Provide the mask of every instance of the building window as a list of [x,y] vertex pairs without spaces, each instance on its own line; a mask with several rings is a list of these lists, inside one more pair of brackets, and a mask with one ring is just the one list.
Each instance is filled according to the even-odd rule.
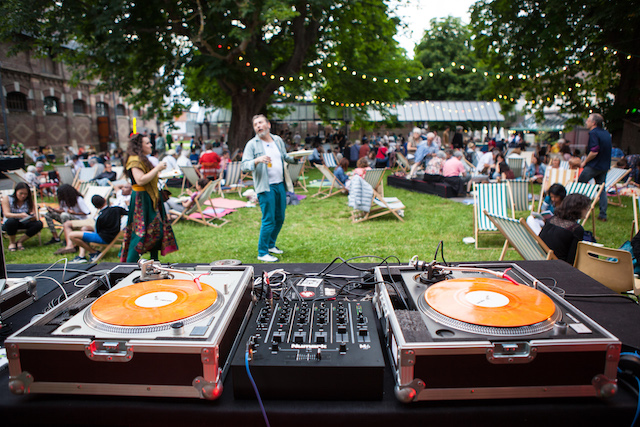
[[75,114],[86,114],[86,104],[85,100],[77,99],[73,101],[73,110]]
[[116,109],[116,115],[119,116],[126,116],[126,110],[124,105],[122,104],[117,104]]
[[8,110],[14,112],[24,112],[28,111],[27,106],[27,99],[26,95],[20,92],[9,92],[6,97],[7,105]]
[[41,62],[42,68],[42,72],[47,74],[58,75],[58,64],[50,57],[44,57],[46,58],[42,58]]
[[59,100],[55,97],[49,96],[44,98],[44,109],[46,114],[56,114],[60,113]]
[[107,103],[101,102],[97,102],[96,105],[96,112],[97,116],[109,116],[109,107]]

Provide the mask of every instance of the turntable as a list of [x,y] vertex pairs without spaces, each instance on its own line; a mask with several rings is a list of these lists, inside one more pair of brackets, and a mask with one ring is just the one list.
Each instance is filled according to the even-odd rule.
[[588,396],[610,397],[617,391],[616,371],[621,345],[618,339],[517,265],[513,264],[466,264],[455,266],[418,264],[376,269],[377,286],[374,302],[380,320],[396,382],[396,397],[401,401],[542,397]]
[[140,260],[141,269],[126,276],[114,287],[105,291],[108,282],[119,276],[118,267],[108,274],[111,280],[100,279],[93,282],[36,321],[24,327],[6,340],[10,374],[9,386],[14,394],[43,393],[192,397],[215,400],[222,391],[222,382],[228,369],[228,359],[251,304],[249,284],[253,274],[252,267],[237,266],[229,267],[199,266],[180,270],[162,266],[157,262]]

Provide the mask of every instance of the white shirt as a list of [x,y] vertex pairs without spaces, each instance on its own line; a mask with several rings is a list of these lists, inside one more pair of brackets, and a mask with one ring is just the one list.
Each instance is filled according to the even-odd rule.
[[163,160],[167,165],[166,171],[176,170],[179,170],[179,167],[177,161],[174,156],[173,156],[168,155],[163,158]]
[[476,168],[477,172],[482,172],[485,166],[492,166],[494,162],[492,152],[487,152],[482,155],[478,161],[477,167]]
[[265,154],[266,155],[271,158],[271,162],[267,164],[268,168],[269,184],[276,184],[280,183],[284,181],[284,174],[282,160],[282,155],[275,142],[266,142],[263,140],[261,140]]

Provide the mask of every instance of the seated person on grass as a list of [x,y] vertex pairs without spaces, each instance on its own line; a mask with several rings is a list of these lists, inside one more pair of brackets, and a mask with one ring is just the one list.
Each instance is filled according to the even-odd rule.
[[70,232],[69,237],[74,246],[79,246],[79,254],[70,262],[75,263],[82,263],[87,262],[85,255],[88,250],[89,253],[89,262],[94,262],[96,258],[100,255],[100,252],[90,252],[93,250],[89,243],[108,244],[114,240],[119,233],[121,228],[121,216],[129,214],[126,210],[118,206],[109,206],[105,199],[98,195],[94,195],[91,200],[93,204],[99,211],[96,218],[95,225],[95,232],[85,231],[74,231]]

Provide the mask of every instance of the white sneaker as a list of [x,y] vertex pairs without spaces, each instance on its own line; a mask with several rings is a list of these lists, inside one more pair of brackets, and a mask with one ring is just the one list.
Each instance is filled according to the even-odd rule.
[[273,248],[268,249],[268,252],[274,254],[283,254],[284,252],[284,251],[274,246]]
[[278,258],[274,256],[269,254],[266,254],[262,256],[258,256],[257,259],[264,262],[277,262],[278,260]]

